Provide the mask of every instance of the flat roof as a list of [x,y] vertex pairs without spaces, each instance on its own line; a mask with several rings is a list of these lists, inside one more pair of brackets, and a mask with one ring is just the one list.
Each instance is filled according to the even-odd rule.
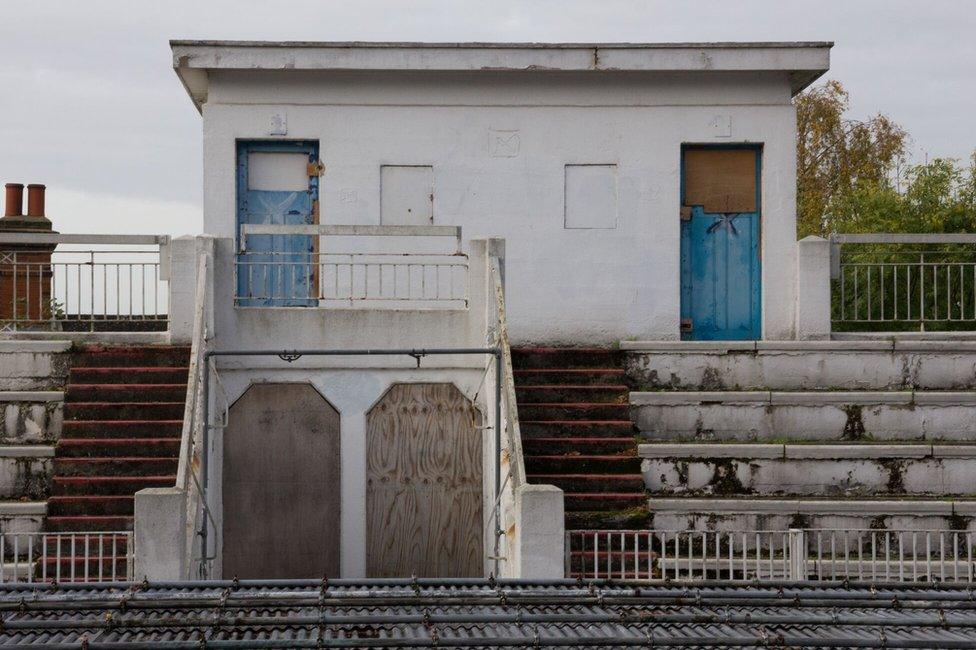
[[368,71],[565,72],[613,73],[620,72],[784,72],[789,74],[792,91],[795,95],[829,69],[829,52],[834,43],[827,41],[770,42],[596,43],[380,42],[172,40],[173,66],[197,107],[206,101],[208,71],[213,70],[347,70]]

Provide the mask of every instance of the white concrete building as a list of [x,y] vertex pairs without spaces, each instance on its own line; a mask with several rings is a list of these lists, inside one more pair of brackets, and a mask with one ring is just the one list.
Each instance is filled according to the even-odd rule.
[[[831,43],[535,44],[473,44],[172,41],[175,70],[204,118],[204,231],[208,235],[238,239],[241,222],[461,226],[465,240],[496,237],[506,240],[506,282],[511,331],[514,342],[609,344],[618,340],[731,339],[791,339],[796,331],[795,114],[791,98],[828,69]],[[242,214],[241,169],[256,154],[262,170],[256,189],[309,189],[308,202],[294,218]],[[288,152],[321,162],[320,175],[309,186],[303,165],[287,167]],[[307,298],[305,285],[282,290]],[[701,254],[719,247],[726,255]],[[270,143],[293,143],[286,151]]]

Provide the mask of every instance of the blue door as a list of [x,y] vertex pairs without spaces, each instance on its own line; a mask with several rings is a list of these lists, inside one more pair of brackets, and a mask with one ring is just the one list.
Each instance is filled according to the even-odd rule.
[[[318,175],[314,173],[318,160],[318,143],[301,141],[285,142],[260,141],[256,142],[239,142],[237,146],[237,234],[239,251],[241,251],[241,224],[290,225],[313,224],[317,219]],[[245,250],[238,253],[237,280],[238,304],[244,306],[317,306],[317,267],[315,237],[306,235],[248,235]]]
[[683,340],[753,340],[761,337],[760,207],[761,151],[753,147],[685,147],[682,152],[681,257],[681,335]]

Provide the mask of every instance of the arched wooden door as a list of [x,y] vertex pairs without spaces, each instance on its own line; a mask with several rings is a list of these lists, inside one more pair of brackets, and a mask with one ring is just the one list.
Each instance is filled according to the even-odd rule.
[[223,576],[245,578],[319,578],[339,575],[340,521],[340,417],[336,410],[309,384],[255,384],[229,409],[229,421],[223,437]]
[[481,414],[456,387],[450,384],[397,384],[392,387],[367,415],[366,456],[366,569],[368,577],[479,577],[483,576],[482,459]]

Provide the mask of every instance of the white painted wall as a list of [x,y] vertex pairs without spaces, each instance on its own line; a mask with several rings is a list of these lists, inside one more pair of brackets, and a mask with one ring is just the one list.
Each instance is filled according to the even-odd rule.
[[[336,224],[380,224],[381,168],[385,165],[432,165],[434,224],[463,226],[465,238],[501,237],[507,241],[506,279],[509,325],[513,342],[607,343],[623,339],[676,339],[679,335],[679,172],[681,143],[763,143],[762,192],[763,338],[786,339],[794,335],[796,275],[795,242],[795,118],[787,72],[661,73],[621,72],[376,72],[211,70],[204,116],[205,233],[232,238],[235,224],[235,139],[269,138],[275,116],[285,117],[288,139],[318,139],[326,171],[321,180],[321,222]],[[569,164],[616,165],[616,228],[564,228],[565,166]],[[334,317],[308,312],[295,318],[313,327]]]

